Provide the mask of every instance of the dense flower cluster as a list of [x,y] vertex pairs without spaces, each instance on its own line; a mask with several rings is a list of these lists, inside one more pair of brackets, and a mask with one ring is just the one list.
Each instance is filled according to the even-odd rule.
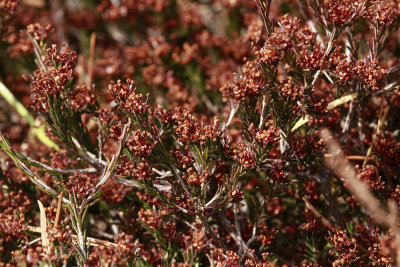
[[0,3],[0,10],[4,10],[9,13],[13,13],[16,9],[20,1],[21,0],[1,0]]

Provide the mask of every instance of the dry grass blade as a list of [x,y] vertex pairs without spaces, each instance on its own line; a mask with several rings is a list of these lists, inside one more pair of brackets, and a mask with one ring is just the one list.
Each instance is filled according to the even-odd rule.
[[346,95],[329,103],[327,107],[328,110],[332,109],[343,104],[352,100],[356,98],[358,94],[356,93],[352,93],[354,94]]
[[[116,247],[119,245],[112,242],[98,239],[90,237],[85,238],[87,239],[86,244],[92,246],[98,246],[102,245],[107,246],[112,246]],[[41,233],[41,228],[39,227],[31,226],[27,226],[26,230],[36,233]],[[72,243],[73,242],[77,244],[78,236],[76,235],[71,235],[72,239]]]
[[[354,94],[347,95],[333,101],[328,104],[327,109],[329,110],[341,105],[352,100],[356,98],[358,94],[356,93],[352,93]],[[292,128],[291,131],[293,132],[308,122],[309,122],[309,117],[307,116],[303,118],[300,118]]]
[[303,125],[307,123],[308,121],[309,123],[309,119],[307,115],[306,117],[302,118],[299,119],[296,123],[291,130],[293,132],[299,128]]
[[42,242],[44,248],[48,248],[50,244],[47,233],[47,224],[45,212],[44,207],[40,200],[37,200],[38,202],[39,207],[40,211],[40,230]]
[[22,2],[26,5],[38,8],[43,8],[46,4],[44,0],[23,0]]

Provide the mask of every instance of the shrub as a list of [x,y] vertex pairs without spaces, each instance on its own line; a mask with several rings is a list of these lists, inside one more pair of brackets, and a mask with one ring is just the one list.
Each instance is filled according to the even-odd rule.
[[[154,1],[104,0],[99,3],[66,1],[20,1],[0,0],[1,58],[5,67],[0,71],[1,91],[5,97],[8,87],[16,98],[1,106],[0,143],[1,153],[0,194],[0,265],[131,266],[385,266],[400,265],[400,231],[397,212],[400,201],[399,169],[400,157],[399,27],[400,3],[396,0],[321,0],[191,1],[158,0]],[[37,115],[36,121],[27,114],[16,99],[26,105],[31,113]],[[19,117],[8,107],[16,107]]]

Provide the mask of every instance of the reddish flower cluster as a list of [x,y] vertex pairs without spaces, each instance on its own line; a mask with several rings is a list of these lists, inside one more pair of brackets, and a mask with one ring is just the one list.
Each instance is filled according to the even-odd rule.
[[109,94],[111,94],[121,107],[128,110],[133,113],[142,113],[146,111],[150,107],[147,105],[148,95],[145,101],[142,94],[137,94],[135,84],[133,80],[128,79],[125,85],[120,79],[116,83],[112,81],[110,85],[109,83],[108,90]]
[[361,168],[357,164],[356,169],[358,169],[357,174],[358,179],[359,179],[367,183],[371,189],[376,190],[385,191],[386,188],[385,183],[379,175],[378,170],[374,165],[367,165],[363,168]]
[[212,123],[208,123],[204,121],[199,120],[199,118],[185,110],[181,111],[177,109],[172,117],[172,118],[176,123],[174,129],[178,137],[179,141],[184,143],[193,142],[197,142],[204,143],[207,139],[215,142],[219,134],[219,130],[218,119],[215,117]]
[[282,96],[282,98],[287,99],[294,102],[300,100],[302,97],[304,89],[301,85],[297,84],[297,85],[293,82],[292,77],[289,77],[281,82],[281,84],[278,88],[279,91]]
[[81,111],[87,108],[88,105],[93,105],[95,102],[93,91],[89,89],[86,85],[81,85],[83,86],[77,86],[71,93],[71,106],[73,110],[77,111]]
[[273,144],[279,137],[279,132],[278,128],[274,125],[272,120],[268,120],[264,125],[264,127],[267,129],[265,130],[260,129],[256,130],[255,131],[255,139],[259,142],[266,145],[271,144]]
[[21,0],[1,0],[0,3],[0,10],[4,10],[9,13],[13,13],[16,9],[20,1]]
[[387,74],[386,70],[379,66],[377,60],[374,60],[370,61],[358,61],[356,66],[355,67],[355,71],[363,80],[366,85],[371,88],[372,91],[375,91],[379,89],[378,82]]
[[242,68],[242,75],[235,76],[235,82],[231,85],[224,85],[221,89],[222,94],[233,98],[236,100],[241,100],[250,95],[256,96],[260,94],[262,89],[263,89],[262,85],[264,81],[264,77],[262,74],[261,68],[257,62],[248,60]]
[[339,253],[340,257],[333,262],[333,266],[337,266],[349,264],[355,260],[355,256],[357,252],[357,243],[355,239],[348,236],[345,230],[340,229],[336,229],[332,236],[327,239],[333,244],[335,250],[330,250],[329,253],[334,256],[336,250]]
[[31,24],[27,26],[27,33],[31,35],[38,43],[40,43],[46,40],[52,28],[53,27],[49,24],[46,26],[45,27],[38,23],[34,23],[36,24]]
[[383,26],[388,26],[392,24],[394,22],[396,10],[396,1],[384,1],[379,0],[375,1],[372,1],[372,5],[370,7],[367,11],[365,16],[378,25]]
[[[66,84],[72,79],[74,68],[77,62],[77,56],[75,52],[64,46],[58,51],[57,45],[53,45],[52,48],[47,49],[45,60],[41,59],[40,60],[41,69],[35,71],[33,75],[32,90],[34,94],[33,105],[36,110],[43,111],[47,111],[47,107],[46,104],[49,97],[60,95],[65,89]],[[77,98],[76,94],[74,98]]]
[[243,143],[239,143],[237,147],[232,151],[235,155],[235,159],[245,168],[251,169],[255,167],[256,165],[254,146],[250,145],[247,145]]
[[345,25],[350,25],[356,23],[360,16],[364,10],[366,1],[362,0],[355,0],[357,1],[349,0],[342,1],[336,0],[328,1],[326,7],[327,10],[327,20],[332,23],[333,23],[337,26],[342,27]]
[[2,249],[0,249],[0,255],[7,252],[7,250],[10,245],[12,250],[12,243],[16,240],[23,241],[27,241],[27,237],[25,233],[26,225],[28,222],[25,214],[29,209],[31,205],[31,201],[24,195],[22,191],[16,192],[11,192],[8,196],[4,195],[4,191],[0,191],[0,207],[2,211],[0,214],[0,244]]
[[400,158],[398,157],[400,154],[400,143],[392,138],[392,137],[390,133],[386,131],[387,132],[382,132],[378,133],[377,137],[374,143],[375,151],[376,154],[381,158],[384,163],[389,165],[390,166],[397,166],[400,162]]
[[81,200],[88,196],[93,190],[95,186],[97,183],[97,177],[93,175],[90,175],[82,173],[75,173],[75,174],[69,177],[67,182],[62,186],[67,189],[69,193],[74,194],[76,194],[77,199]]
[[108,243],[103,244],[94,247],[93,252],[89,256],[87,263],[91,265],[105,264],[126,265],[136,256],[141,254],[141,249],[138,243],[133,241],[133,237],[122,232],[114,238],[114,244]]
[[140,181],[144,180],[142,179],[147,179],[151,177],[152,172],[151,172],[149,164],[146,162],[135,163],[133,160],[129,160],[125,158],[121,160],[121,161],[116,167],[116,172],[118,175],[127,176],[131,177]]
[[188,184],[193,185],[200,185],[207,181],[210,175],[209,173],[209,169],[207,168],[206,168],[199,174],[195,171],[193,167],[189,167],[186,171],[186,175],[184,177],[188,183]]
[[152,139],[152,135],[148,132],[139,130],[135,130],[131,135],[127,142],[128,148],[138,157],[146,157],[150,155],[152,151],[153,148],[157,145],[157,141],[153,141]]
[[237,255],[234,251],[227,251],[224,253],[223,249],[217,249],[215,250],[210,251],[210,255],[213,261],[213,265],[216,266],[220,267],[225,266],[239,267],[240,266],[239,261],[241,256]]

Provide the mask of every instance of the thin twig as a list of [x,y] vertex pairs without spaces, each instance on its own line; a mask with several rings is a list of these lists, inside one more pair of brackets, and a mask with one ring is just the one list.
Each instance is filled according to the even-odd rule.
[[358,112],[359,114],[357,124],[359,135],[361,150],[364,151],[365,151],[364,141],[365,139],[365,134],[363,132],[363,128],[362,130],[363,124],[362,111],[360,105],[358,108]]
[[346,117],[342,132],[343,133],[344,133],[348,132],[350,125],[351,118],[353,111],[353,101],[351,101],[349,107],[348,113]]
[[74,144],[78,150],[79,156],[86,162],[90,165],[97,169],[97,170],[102,171],[104,170],[104,166],[106,165],[106,162],[98,160],[95,155],[94,155],[89,152],[83,147],[80,144],[74,137],[71,137],[72,140]]
[[77,211],[77,204],[76,198],[74,193],[73,191],[70,195],[71,202],[70,209],[72,211],[70,215],[71,221],[74,226],[73,228],[77,234],[77,240],[80,251],[85,261],[87,258],[87,254],[85,238],[82,232],[81,221],[82,217],[77,214],[81,214]]
[[306,197],[303,197],[303,201],[305,202],[306,206],[314,215],[316,217],[320,219],[321,219],[322,224],[327,227],[327,228],[332,229],[334,228],[332,224],[323,216],[318,212],[312,204],[308,201]]
[[243,251],[242,243],[243,245],[244,243],[244,242],[242,238],[241,233],[240,223],[238,217],[238,208],[236,204],[235,203],[233,207],[234,215],[234,220],[237,234],[238,240],[237,245],[238,243],[239,256],[241,256]]
[[[375,160],[371,157],[364,156],[362,155],[348,155],[350,156],[346,156],[347,160],[354,161],[356,161]],[[331,158],[334,156],[329,154],[324,154],[324,157],[327,158]]]
[[155,168],[152,168],[152,172],[153,170],[156,174],[161,175],[157,178],[160,179],[162,179],[170,176],[173,174],[169,171],[165,171],[161,170],[161,171]]
[[88,86],[91,91],[93,87],[93,72],[95,52],[96,34],[97,33],[93,32],[90,37],[90,55],[88,65]]
[[[335,39],[337,30],[335,26],[330,34],[329,40],[327,45],[326,48],[325,52],[322,58],[324,61],[325,59],[331,51],[333,47],[333,43]],[[311,86],[314,86],[319,77],[322,72],[322,70],[318,70],[315,74],[313,80],[311,84]]]
[[44,169],[48,170],[49,171],[56,172],[64,174],[84,173],[93,173],[98,172],[98,170],[94,168],[75,169],[63,169],[52,167],[50,166],[33,159],[27,156],[23,156],[31,163],[33,163],[39,165]]
[[220,219],[220,221],[226,230],[236,243],[241,242],[241,245],[244,251],[246,251],[246,253],[245,255],[249,258],[258,261],[257,258],[257,256],[250,252],[247,245],[243,240],[239,239],[238,234],[237,236],[236,231],[234,231],[230,225],[229,221],[223,213],[219,213],[218,215]]
[[129,137],[128,130],[129,128],[130,130],[131,120],[129,120],[127,124],[124,127],[120,138],[119,145],[117,152],[113,155],[111,161],[104,170],[103,174],[93,190],[87,199],[87,203],[91,202],[90,201],[104,185],[112,175],[113,172],[117,164],[118,159],[120,155],[128,137]]
[[399,80],[394,82],[393,82],[389,84],[382,89],[372,94],[374,96],[376,96],[389,91],[393,89],[399,89],[400,86],[398,85],[400,81]]
[[372,153],[374,141],[376,140],[377,134],[379,134],[380,133],[383,122],[385,120],[389,110],[389,105],[382,116],[383,106],[383,101],[381,107],[380,112],[380,116],[378,120],[378,124],[377,127],[376,132],[373,136],[372,141],[370,147],[369,147],[362,166],[365,167],[367,163],[367,161],[371,154]]
[[267,96],[263,95],[262,102],[262,106],[261,110],[260,121],[258,127],[258,129],[261,129],[263,125],[264,121],[265,110],[266,104],[266,97]]
[[194,200],[194,198],[192,194],[186,185],[186,184],[182,178],[179,174],[178,171],[175,166],[172,166],[173,171],[175,176],[177,177],[179,182],[187,195],[190,199]]
[[226,123],[224,124],[223,125],[221,130],[221,134],[224,133],[225,129],[230,125],[239,107],[239,104],[237,103],[233,103],[232,99],[230,103],[231,109],[231,111],[228,119]]

